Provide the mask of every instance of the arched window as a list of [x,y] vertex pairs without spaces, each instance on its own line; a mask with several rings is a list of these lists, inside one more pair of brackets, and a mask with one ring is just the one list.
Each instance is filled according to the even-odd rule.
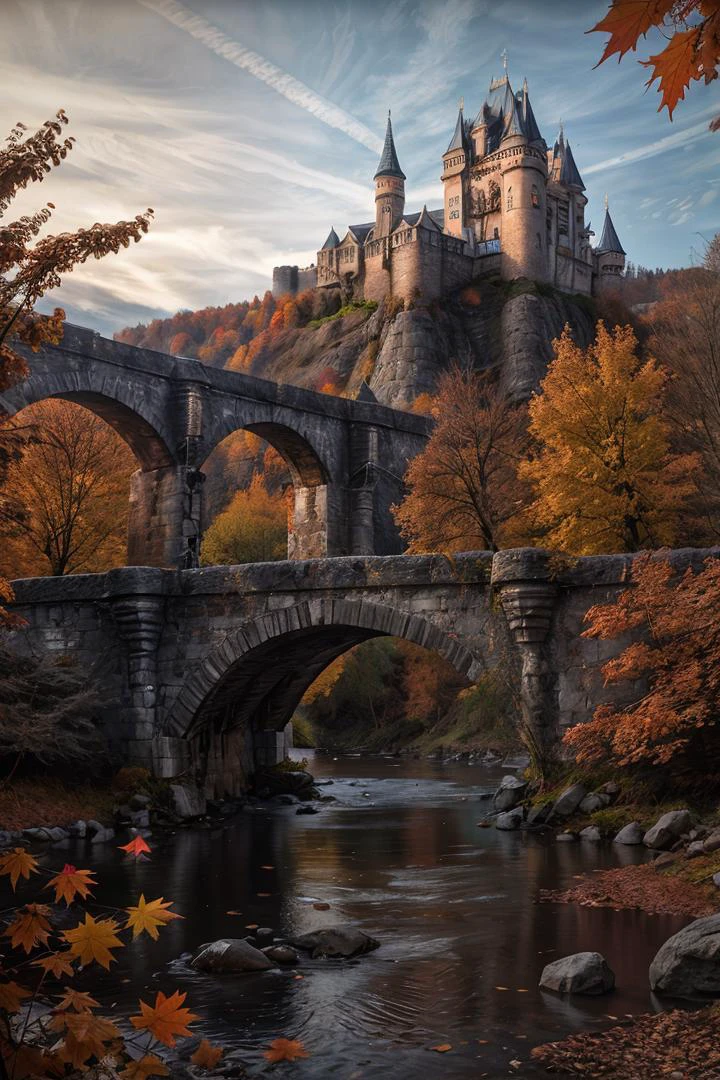
[[506,202],[506,207],[508,210],[513,208],[513,202],[512,187],[510,186],[507,191]]
[[539,192],[537,186],[533,185],[531,189],[531,203],[534,208],[540,208]]

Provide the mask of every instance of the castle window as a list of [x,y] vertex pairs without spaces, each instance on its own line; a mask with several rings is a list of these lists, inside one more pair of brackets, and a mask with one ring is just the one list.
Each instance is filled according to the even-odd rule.
[[537,186],[533,184],[531,191],[531,203],[534,208],[540,208],[539,192]]
[[536,246],[538,250],[542,250],[542,242],[540,233],[536,233]]
[[494,239],[499,239],[499,230],[496,226],[494,229],[493,235]]
[[512,189],[511,185],[508,189],[506,199],[506,207],[508,210],[513,208],[513,200]]

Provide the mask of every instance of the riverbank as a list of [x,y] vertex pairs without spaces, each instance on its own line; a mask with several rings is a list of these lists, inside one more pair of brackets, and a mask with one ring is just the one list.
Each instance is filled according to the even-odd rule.
[[19,831],[27,828],[48,826],[52,827],[81,819],[95,819],[105,824],[111,821],[116,797],[106,783],[101,785],[89,783],[71,785],[55,778],[35,777],[18,779],[0,788],[0,830]]

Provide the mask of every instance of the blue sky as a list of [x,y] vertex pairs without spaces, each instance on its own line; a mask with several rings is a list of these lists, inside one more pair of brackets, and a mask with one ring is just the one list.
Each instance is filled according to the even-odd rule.
[[61,168],[21,198],[22,212],[50,199],[57,205],[54,230],[127,217],[151,205],[157,213],[151,233],[132,249],[76,271],[54,297],[74,320],[107,332],[177,310],[238,301],[268,288],[273,264],[310,262],[332,223],[341,234],[347,224],[373,219],[373,178],[389,106],[392,110],[399,159],[407,176],[407,208],[441,206],[440,161],[453,130],[460,96],[471,116],[481,105],[491,76],[502,73],[501,51],[508,50],[510,80],[518,89],[527,75],[533,108],[546,140],[553,140],[561,118],[588,190],[590,221],[601,226],[603,194],[608,191],[615,225],[631,260],[647,265],[680,266],[696,261],[706,239],[720,229],[720,135],[707,132],[708,119],[720,110],[719,84],[693,87],[670,124],[654,90],[644,92],[645,73],[632,56],[594,68],[605,38],[584,32],[607,10],[604,0],[228,0],[4,0],[0,58],[4,89],[0,111],[6,130],[19,118],[32,127],[63,106],[78,144]]

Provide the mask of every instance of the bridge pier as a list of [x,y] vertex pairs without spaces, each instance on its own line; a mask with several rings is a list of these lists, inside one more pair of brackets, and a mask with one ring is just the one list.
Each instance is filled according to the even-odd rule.
[[[177,567],[185,549],[186,537],[194,532],[192,523],[187,519],[188,496],[185,478],[186,469],[178,464],[147,471],[141,470],[131,476],[127,561],[129,566]],[[198,521],[200,492],[194,492],[194,517]]]

